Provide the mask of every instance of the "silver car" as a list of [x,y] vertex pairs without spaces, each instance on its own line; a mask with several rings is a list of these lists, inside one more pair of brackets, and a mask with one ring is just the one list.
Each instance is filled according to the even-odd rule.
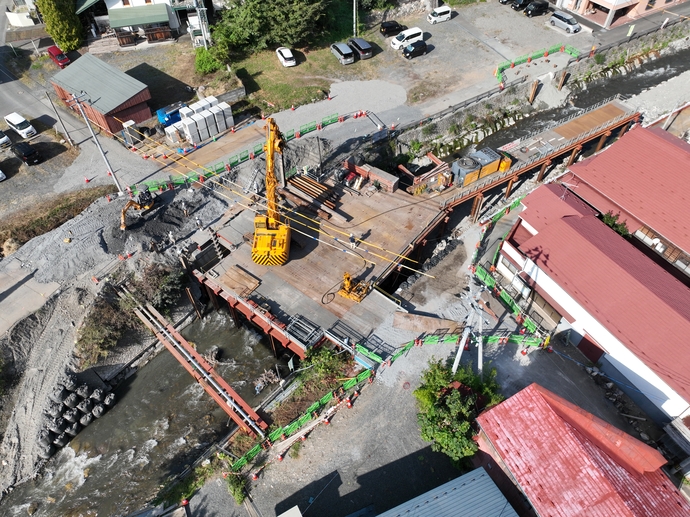
[[574,17],[564,12],[560,11],[555,11],[550,18],[550,23],[552,26],[556,26],[562,29],[567,33],[576,33],[580,31],[581,27],[577,21]]
[[353,63],[355,58],[353,50],[347,45],[343,43],[336,43],[331,45],[331,50],[341,64],[345,65]]

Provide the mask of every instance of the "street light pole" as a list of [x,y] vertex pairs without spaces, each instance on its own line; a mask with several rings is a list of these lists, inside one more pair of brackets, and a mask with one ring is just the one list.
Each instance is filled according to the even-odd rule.
[[357,0],[353,0],[353,37],[357,37]]
[[123,192],[122,189],[108,160],[91,126],[90,122],[85,113],[81,105],[80,98],[86,96],[86,94],[83,90],[80,96],[72,95],[72,100],[77,106],[83,118],[105,163],[109,174],[112,178],[118,190],[118,194],[122,196]]

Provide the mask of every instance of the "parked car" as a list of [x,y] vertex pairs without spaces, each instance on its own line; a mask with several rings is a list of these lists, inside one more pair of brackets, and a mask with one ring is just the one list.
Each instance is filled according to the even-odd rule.
[[510,4],[512,0],[499,0],[499,3],[505,5]]
[[11,145],[11,141],[9,137],[2,131],[0,131],[0,147],[5,148],[9,147]]
[[296,60],[291,50],[285,47],[280,47],[276,50],[276,54],[281,64],[285,67],[297,66]]
[[438,7],[432,10],[427,16],[427,21],[432,24],[434,24],[445,21],[450,20],[452,12],[449,6],[443,5],[445,6]]
[[56,46],[52,46],[47,49],[48,55],[52,61],[62,69],[70,63],[70,59],[65,55],[63,51]]
[[28,165],[33,165],[39,163],[41,159],[41,157],[37,150],[31,145],[25,142],[19,142],[11,147],[12,152],[25,163]]
[[549,2],[546,0],[535,0],[529,3],[525,9],[525,15],[529,17],[541,15],[549,11]]
[[0,170],[0,182],[5,180],[6,179],[6,175]]
[[511,4],[512,9],[513,9],[517,11],[525,9],[530,2],[531,4],[531,0],[513,0]]
[[354,62],[354,53],[352,49],[347,45],[343,43],[336,43],[331,45],[331,51],[336,57],[342,65],[350,64]]
[[391,47],[396,50],[404,48],[415,41],[419,41],[423,40],[423,31],[417,27],[413,27],[415,28],[408,29],[398,34],[391,42]]
[[412,43],[403,49],[403,56],[408,59],[411,59],[418,56],[422,55],[426,55],[427,51],[427,46],[426,42],[422,41],[417,41]]
[[350,38],[347,43],[361,60],[366,59],[373,57],[373,49],[371,45],[365,40],[361,38]]
[[381,23],[380,30],[381,34],[385,37],[394,36],[407,29],[407,26],[399,24],[397,21],[392,20],[390,21],[385,21]]
[[566,33],[576,33],[580,31],[581,27],[575,18],[569,14],[561,11],[555,11],[550,18],[550,24],[565,30]]
[[22,116],[15,112],[5,116],[4,119],[8,126],[23,138],[29,138],[37,133],[33,126]]

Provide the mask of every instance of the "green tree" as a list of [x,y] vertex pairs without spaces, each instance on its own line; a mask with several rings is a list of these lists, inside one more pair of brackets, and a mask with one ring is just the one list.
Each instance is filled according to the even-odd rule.
[[75,13],[75,4],[74,0],[37,0],[36,4],[43,17],[46,26],[46,30],[61,49],[66,52],[78,49],[81,44],[83,31],[81,23],[78,17]]
[[[429,362],[429,368],[422,373],[422,384],[415,390],[414,394],[418,401],[420,411],[418,417],[422,439],[432,443],[432,450],[446,454],[456,463],[475,454],[477,446],[473,439],[475,432],[473,424],[479,410],[496,404],[502,400],[496,380],[496,369],[486,372],[484,381],[472,371],[472,364],[461,367],[454,376],[451,369],[440,361]],[[463,385],[463,389],[454,389],[449,386],[454,380]]]
[[214,50],[216,58],[226,63],[230,52],[253,52],[280,45],[294,46],[299,44],[312,42],[321,35],[326,19],[327,8],[331,0],[232,0],[231,5],[222,13],[221,18],[213,28]]
[[615,215],[610,211],[604,214],[602,219],[604,223],[611,227],[615,231],[624,237],[630,236],[630,233],[625,222],[619,222],[620,213]]

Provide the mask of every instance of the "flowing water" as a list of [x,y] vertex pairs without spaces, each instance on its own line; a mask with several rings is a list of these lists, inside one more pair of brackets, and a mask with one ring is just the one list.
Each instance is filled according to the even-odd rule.
[[[114,516],[125,515],[141,507],[156,494],[159,486],[171,475],[178,474],[216,439],[229,431],[228,417],[168,352],[164,351],[117,388],[118,404],[101,418],[95,421],[52,458],[40,479],[20,485],[2,503],[3,515],[26,515],[31,502],[39,504],[36,516],[56,516],[85,515]],[[195,343],[202,354],[215,345],[222,349],[221,362],[216,369],[253,408],[260,403],[252,382],[267,369],[275,368],[277,361],[259,333],[244,328],[236,329],[227,314],[216,312],[182,331],[185,338]]]

